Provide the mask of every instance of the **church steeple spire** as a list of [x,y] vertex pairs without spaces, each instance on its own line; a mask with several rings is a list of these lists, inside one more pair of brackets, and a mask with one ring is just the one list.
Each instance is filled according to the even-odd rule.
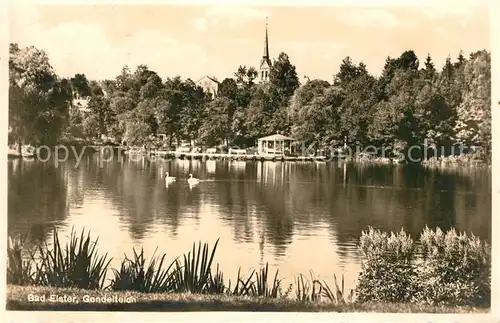
[[262,83],[269,81],[269,79],[271,68],[271,62],[269,54],[269,49],[268,28],[268,18],[266,17],[265,39],[264,50],[263,56],[261,60],[259,71],[260,81]]
[[266,16],[266,21],[265,36],[265,40],[264,53],[263,58],[265,59],[269,59],[269,49],[268,32],[268,19]]

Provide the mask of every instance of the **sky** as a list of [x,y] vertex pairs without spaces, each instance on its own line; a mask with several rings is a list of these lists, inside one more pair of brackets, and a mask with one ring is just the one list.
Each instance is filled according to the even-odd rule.
[[258,66],[263,55],[266,17],[268,17],[270,57],[275,59],[280,52],[286,52],[300,77],[317,78],[332,81],[332,75],[338,72],[342,59],[348,55],[355,63],[364,62],[371,73],[379,76],[387,56],[398,57],[404,50],[414,49],[422,64],[429,52],[437,67],[441,67],[449,54],[454,60],[462,49],[466,55],[473,51],[490,48],[489,13],[486,7],[358,7],[334,6],[324,7],[215,5],[29,5],[13,5],[10,14],[10,40],[24,47],[33,45],[46,51],[56,73],[62,77],[70,77],[77,73],[85,73],[89,79],[114,79],[126,64],[133,70],[140,64],[144,64],[164,78],[178,75],[196,80],[208,75],[222,80],[226,77],[232,77],[239,65]]

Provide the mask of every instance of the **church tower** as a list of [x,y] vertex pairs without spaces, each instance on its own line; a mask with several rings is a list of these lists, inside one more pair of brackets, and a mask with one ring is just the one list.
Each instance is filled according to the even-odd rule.
[[264,52],[263,56],[261,60],[258,77],[260,81],[260,83],[265,83],[269,81],[270,74],[271,68],[271,61],[269,55],[269,50],[268,33],[268,29],[267,16],[266,19],[266,24],[265,37]]

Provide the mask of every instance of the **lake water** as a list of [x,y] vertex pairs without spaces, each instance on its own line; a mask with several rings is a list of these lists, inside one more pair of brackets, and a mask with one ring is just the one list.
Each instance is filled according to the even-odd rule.
[[[10,235],[28,231],[31,244],[51,239],[52,227],[58,228],[63,241],[73,228],[79,232],[83,228],[90,230],[92,237],[99,238],[98,250],[113,257],[112,265],[118,267],[125,254],[132,257],[132,248],[144,248],[147,256],[152,255],[156,247],[172,259],[189,251],[195,241],[209,242],[210,246],[220,237],[216,259],[227,278],[235,278],[240,266],[245,274],[252,268],[258,268],[268,262],[273,272],[279,267],[281,277],[289,284],[300,272],[309,277],[309,271],[331,282],[334,275],[345,275],[347,288],[354,288],[360,267],[356,245],[362,230],[370,226],[385,230],[406,230],[416,236],[425,226],[446,228],[455,227],[461,231],[470,231],[489,242],[491,238],[491,169],[466,169],[432,170],[414,166],[364,166],[340,163],[292,162],[270,162],[155,160],[100,162],[97,156],[89,156],[77,168],[71,160],[56,167],[50,162],[9,160],[8,230]],[[162,175],[167,171],[178,181],[165,187]],[[204,181],[190,188],[186,179],[189,173]]]

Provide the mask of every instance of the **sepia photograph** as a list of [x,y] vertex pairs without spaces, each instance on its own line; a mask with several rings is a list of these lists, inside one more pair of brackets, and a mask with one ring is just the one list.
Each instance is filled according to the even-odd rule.
[[8,89],[7,182],[6,307],[8,311],[263,312],[414,313],[489,314],[492,306],[492,107],[500,107],[500,100],[492,98],[490,9],[487,5],[437,6],[260,5],[208,3],[202,4],[12,4],[8,11]]

